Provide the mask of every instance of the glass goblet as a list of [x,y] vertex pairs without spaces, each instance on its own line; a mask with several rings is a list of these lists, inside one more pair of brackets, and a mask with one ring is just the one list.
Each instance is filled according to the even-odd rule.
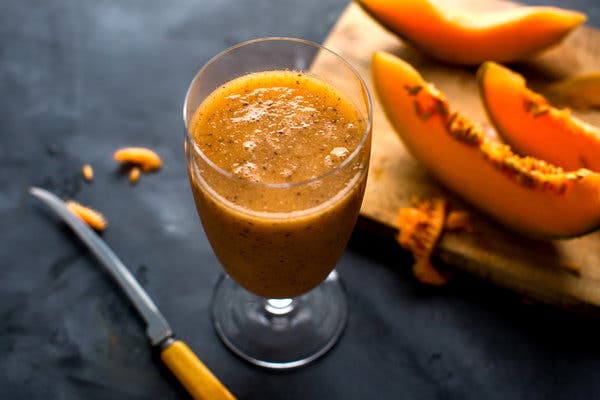
[[[228,348],[247,361],[267,368],[284,369],[305,365],[328,351],[336,342],[343,331],[348,315],[346,296],[335,267],[343,253],[358,217],[365,188],[370,154],[372,109],[369,94],[365,83],[353,66],[340,56],[320,45],[300,39],[284,38],[268,38],[249,41],[227,49],[213,58],[197,73],[188,90],[183,110],[185,127],[185,153],[192,192],[206,236],[225,271],[215,287],[212,304],[212,317],[217,333]],[[196,113],[217,89],[240,77],[267,71],[292,71],[310,79],[317,79],[346,99],[358,117],[358,123],[337,125],[331,123],[331,135],[354,134],[354,147],[345,149],[343,160],[314,176],[280,182],[266,182],[241,176],[228,166],[220,164],[197,137],[205,133],[193,123]],[[325,157],[299,153],[295,155],[303,165],[323,163]],[[341,155],[338,147],[324,154]],[[302,126],[309,126],[312,121],[302,121]],[[223,151],[228,151],[226,142],[222,142]],[[313,113],[325,112],[315,108]],[[302,128],[296,134],[303,135]]]

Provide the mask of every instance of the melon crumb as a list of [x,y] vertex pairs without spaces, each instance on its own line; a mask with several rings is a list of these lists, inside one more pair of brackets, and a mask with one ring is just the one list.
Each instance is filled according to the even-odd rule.
[[70,200],[66,202],[67,208],[74,214],[87,224],[94,229],[98,231],[103,231],[107,226],[106,220],[103,215],[99,212],[91,208],[82,205],[74,201]]
[[413,273],[416,279],[425,284],[436,286],[440,286],[447,283],[447,278],[442,275],[431,263],[431,256],[443,230],[446,217],[447,201],[442,198],[425,199],[412,207],[404,207],[399,210],[397,224],[399,227],[399,232],[396,238],[401,247],[411,252],[415,261],[412,267]]
[[449,231],[462,231],[470,233],[476,232],[471,222],[470,214],[465,211],[452,210],[447,214],[445,225],[445,229]]
[[90,182],[93,180],[94,174],[93,168],[89,164],[85,164],[82,168],[82,173],[83,177],[86,181]]
[[140,167],[144,172],[148,172],[160,169],[162,165],[162,161],[156,152],[144,147],[129,147],[127,148],[122,148],[116,151],[113,155],[114,159],[119,162],[132,164]]
[[441,286],[447,284],[447,278],[442,275],[432,264],[429,258],[425,259],[421,259],[417,260],[413,266],[413,273],[417,280],[418,280],[422,283],[433,286]]
[[570,273],[578,276],[581,275],[582,266],[580,264],[573,262],[564,262],[560,264],[565,270],[566,270]]
[[141,172],[139,167],[133,167],[129,173],[129,180],[132,185],[136,185],[139,180],[140,176],[140,172]]

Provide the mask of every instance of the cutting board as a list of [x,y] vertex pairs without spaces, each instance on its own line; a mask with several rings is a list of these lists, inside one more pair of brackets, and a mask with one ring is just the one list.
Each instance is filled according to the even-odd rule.
[[[400,56],[418,69],[427,81],[432,82],[445,93],[452,108],[459,110],[473,121],[489,126],[478,95],[475,77],[476,68],[454,67],[433,61],[382,28],[355,4],[349,4],[323,44],[345,57],[356,67],[367,82],[374,105],[373,138],[372,156],[367,187],[361,214],[364,219],[373,223],[379,233],[393,235],[397,232],[396,219],[398,208],[409,205],[412,196],[425,197],[439,194],[448,198],[453,208],[467,210],[473,218],[474,233],[444,233],[434,255],[445,264],[518,292],[531,299],[575,310],[600,314],[600,231],[576,239],[552,241],[527,238],[505,228],[480,213],[438,184],[406,150],[385,117],[373,88],[369,69],[371,54],[376,50],[384,50]],[[544,83],[572,75],[600,69],[600,32],[585,26],[577,29],[562,44],[531,59],[511,66],[525,75],[532,89],[543,88]],[[585,121],[600,126],[600,112],[575,113]],[[501,3],[481,0],[475,3],[495,7]]]

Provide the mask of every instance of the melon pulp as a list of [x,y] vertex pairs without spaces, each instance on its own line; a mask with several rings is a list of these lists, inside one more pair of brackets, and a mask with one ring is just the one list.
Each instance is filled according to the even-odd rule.
[[562,110],[552,107],[543,96],[528,89],[524,77],[509,69],[493,62],[486,62],[478,69],[477,78],[480,95],[489,118],[501,138],[519,153],[536,157],[566,169],[588,168],[600,173],[600,133],[599,129],[576,118],[566,109]]
[[472,204],[505,225],[526,234],[539,237],[568,237],[582,235],[600,226],[600,175],[585,169],[568,172],[535,158],[518,156],[512,153],[509,147],[487,138],[480,128],[458,113],[451,111],[443,94],[431,84],[427,83],[411,65],[392,55],[384,52],[376,52],[373,56],[371,67],[375,89],[388,118],[407,148],[440,182]]
[[436,59],[458,64],[477,65],[488,60],[503,62],[519,60],[559,43],[566,35],[586,20],[585,15],[574,11],[553,7],[531,6],[507,7],[502,9],[476,12],[460,11],[452,11],[456,5],[447,5],[448,10],[430,0],[357,0],[358,4],[377,21],[389,30]]

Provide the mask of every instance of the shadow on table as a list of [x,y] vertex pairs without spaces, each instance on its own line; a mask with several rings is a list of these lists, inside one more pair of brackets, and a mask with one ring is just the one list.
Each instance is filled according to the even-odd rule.
[[[376,265],[392,273],[398,286],[397,290],[408,291],[413,304],[427,302],[433,307],[443,306],[442,312],[452,312],[465,315],[467,320],[475,320],[481,315],[485,316],[481,322],[475,321],[473,329],[478,330],[477,324],[491,324],[505,328],[509,334],[520,338],[526,343],[532,343],[555,355],[564,354],[570,357],[579,354],[585,354],[586,358],[593,355],[600,356],[600,347],[597,342],[600,335],[600,318],[533,301],[519,294],[500,287],[447,266],[443,267],[452,271],[452,278],[447,286],[439,287],[429,287],[420,283],[413,277],[411,272],[412,256],[406,251],[400,248],[391,235],[374,234],[368,227],[360,226],[355,230],[348,246],[348,251],[358,257],[366,258]],[[487,332],[489,327],[480,329]]]

